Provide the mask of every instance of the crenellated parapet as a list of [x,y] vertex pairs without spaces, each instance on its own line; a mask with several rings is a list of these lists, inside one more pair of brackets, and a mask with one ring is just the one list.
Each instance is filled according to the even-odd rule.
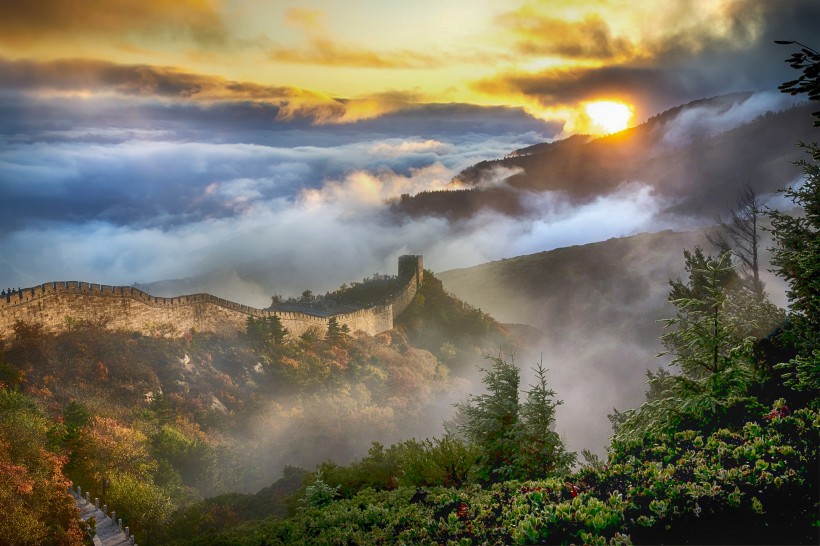
[[326,331],[329,319],[334,316],[340,324],[347,325],[351,332],[359,331],[372,335],[392,329],[393,319],[407,308],[421,283],[421,256],[401,256],[399,260],[399,278],[406,283],[396,296],[383,304],[334,315],[319,316],[304,312],[258,309],[204,293],[170,297],[157,297],[134,287],[114,286],[74,281],[52,282],[13,291],[0,297],[0,339],[9,337],[16,320],[41,323],[47,331],[62,331],[73,321],[104,322],[109,328],[147,333],[164,326],[180,334],[187,331],[212,332],[230,336],[245,332],[247,317],[278,316],[285,327],[294,335],[300,335],[311,329]]

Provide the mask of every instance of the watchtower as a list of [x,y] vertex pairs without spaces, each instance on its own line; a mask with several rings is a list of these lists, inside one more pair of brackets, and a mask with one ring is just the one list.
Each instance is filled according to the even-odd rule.
[[416,277],[416,287],[419,288],[423,281],[423,260],[421,255],[404,255],[399,257],[398,264],[398,276],[400,280],[408,279],[415,275]]

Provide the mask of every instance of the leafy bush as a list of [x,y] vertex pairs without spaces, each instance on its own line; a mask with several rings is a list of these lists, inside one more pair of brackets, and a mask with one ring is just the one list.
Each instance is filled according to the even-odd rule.
[[274,519],[219,534],[192,540],[189,544],[545,544],[574,544],[742,543],[746,544],[813,543],[817,537],[818,479],[820,440],[820,414],[805,408],[787,416],[780,410],[763,420],[748,422],[738,431],[723,429],[707,436],[692,430],[616,444],[603,470],[587,468],[566,477],[519,482],[512,481],[493,484],[490,488],[469,486],[458,489],[438,487],[424,489],[405,487],[380,492],[366,487],[351,497],[311,506],[287,519]]
[[69,482],[63,472],[65,458],[54,452],[50,436],[52,423],[44,417],[33,399],[18,392],[0,388],[0,541],[4,544],[54,544],[81,545],[86,527],[74,507],[73,499],[68,492]]

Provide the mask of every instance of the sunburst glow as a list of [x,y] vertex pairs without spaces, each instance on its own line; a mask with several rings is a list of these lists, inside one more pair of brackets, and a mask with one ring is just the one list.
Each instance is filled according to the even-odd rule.
[[624,130],[628,127],[633,114],[633,109],[628,105],[620,102],[612,101],[597,101],[586,104],[585,111],[592,123],[592,128],[595,132],[608,133],[612,133]]

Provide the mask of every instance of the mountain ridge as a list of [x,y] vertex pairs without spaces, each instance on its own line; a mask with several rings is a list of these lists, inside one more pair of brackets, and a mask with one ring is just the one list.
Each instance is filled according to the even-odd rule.
[[751,93],[736,93],[694,101],[665,111],[632,128],[597,138],[581,135],[516,150],[502,158],[482,161],[463,170],[454,177],[451,186],[459,189],[423,192],[390,202],[390,211],[399,217],[438,216],[461,221],[483,210],[514,216],[528,213],[526,203],[529,193],[555,192],[575,203],[584,203],[615,192],[627,183],[638,182],[650,186],[654,192],[672,202],[668,212],[707,216],[722,212],[723,203],[731,202],[738,188],[747,183],[760,194],[768,194],[794,181],[800,173],[794,163],[801,155],[794,142],[812,138],[811,125],[805,122],[812,108],[807,102],[782,108],[782,103],[765,104],[765,100]]

